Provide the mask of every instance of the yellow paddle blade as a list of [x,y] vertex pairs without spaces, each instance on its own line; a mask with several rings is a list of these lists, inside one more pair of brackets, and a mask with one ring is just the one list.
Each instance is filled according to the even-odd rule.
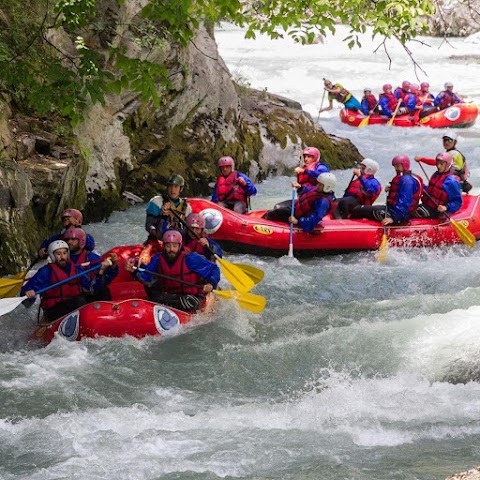
[[251,265],[239,263],[235,263],[234,265],[236,266],[246,273],[246,275],[250,277],[254,282],[256,284],[260,283],[263,279],[265,275],[264,271],[258,268]]
[[214,293],[219,296],[226,299],[235,299],[239,304],[240,308],[247,310],[257,313],[259,313],[263,311],[266,305],[266,298],[262,296],[254,294],[241,292],[234,290],[214,290]]
[[219,263],[223,274],[227,280],[231,283],[234,288],[242,292],[247,292],[253,288],[255,284],[253,280],[244,272],[240,268],[216,255],[215,257]]
[[26,273],[27,272],[22,272],[10,278],[0,278],[0,298],[9,298],[16,297],[19,293],[23,285]]
[[453,227],[460,238],[469,248],[473,248],[475,245],[476,240],[474,235],[463,225],[459,223],[452,219],[450,219],[450,221]]
[[388,238],[385,232],[382,236],[382,240],[377,255],[377,260],[381,263],[383,263],[387,261],[388,249]]
[[358,126],[361,127],[368,125],[370,117],[370,115],[369,115],[363,119]]

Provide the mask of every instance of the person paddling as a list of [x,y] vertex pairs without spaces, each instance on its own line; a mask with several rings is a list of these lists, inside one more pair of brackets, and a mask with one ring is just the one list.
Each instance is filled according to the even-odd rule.
[[145,228],[149,236],[148,239],[156,244],[156,240],[161,239],[165,231],[172,228],[181,229],[181,221],[170,212],[174,209],[178,213],[183,221],[192,211],[192,210],[186,199],[180,196],[185,187],[185,180],[180,174],[172,174],[168,179],[166,183],[166,193],[152,197],[148,203],[146,209],[146,215]]
[[[83,221],[83,215],[78,209],[68,208],[63,210],[61,216],[61,220],[64,228],[58,233],[43,241],[38,250],[38,256],[41,260],[47,258],[47,249],[50,244],[51,243],[56,240],[62,240],[65,232],[71,228],[81,228]],[[92,252],[95,248],[95,240],[88,232],[86,235],[86,242],[85,249]]]
[[[447,153],[451,155],[453,159],[451,170],[453,174],[459,178],[463,192],[468,193],[473,187],[471,183],[467,179],[469,176],[469,171],[467,162],[464,155],[456,148],[458,140],[458,136],[456,132],[452,131],[442,137],[443,145]],[[422,156],[415,156],[414,158],[416,162],[426,163],[427,165],[436,166],[436,159]]]
[[90,265],[101,263],[100,269],[82,278],[82,286],[86,299],[90,302],[96,300],[111,300],[111,295],[108,286],[119,273],[119,269],[117,263],[118,257],[116,253],[111,253],[108,259],[104,259],[99,255],[93,252],[89,252],[85,250],[86,238],[86,233],[80,228],[66,230],[64,238],[69,247],[71,260],[79,271],[89,268]]
[[[73,276],[77,273],[75,266],[69,256],[69,248],[67,243],[62,240],[56,240],[48,246],[47,252],[50,263],[40,268],[37,272],[21,289],[20,296],[25,296],[29,298],[24,303],[26,307],[33,305],[36,297],[36,292],[49,286]],[[41,294],[41,301],[40,306],[43,311],[45,321],[51,322],[84,305],[87,303],[82,287],[82,277],[73,279],[69,282],[64,284],[47,290]]]
[[353,111],[361,111],[361,105],[359,101],[346,89],[339,83],[333,84],[330,80],[324,79],[324,89],[328,94],[329,106],[319,110],[319,114],[325,111],[333,110],[333,99],[344,105],[344,107]]
[[206,257],[209,261],[215,261],[215,255],[219,255],[220,259],[223,255],[220,245],[206,235],[205,230],[205,219],[201,214],[193,213],[186,218],[186,224],[187,228],[184,235],[184,239],[183,248],[186,253],[195,252]]
[[367,218],[373,220],[379,221],[384,225],[407,223],[411,216],[416,213],[423,190],[423,181],[421,177],[411,172],[409,156],[403,155],[397,155],[392,160],[392,165],[396,171],[396,175],[385,189],[388,192],[386,205],[358,206],[352,212],[351,219]]
[[300,226],[305,232],[310,233],[328,213],[332,213],[336,206],[335,201],[334,189],[336,185],[336,178],[333,173],[329,172],[320,174],[317,179],[317,183],[316,187],[303,187],[298,193],[298,198],[295,202],[294,209],[294,215],[288,218],[289,223]]
[[436,162],[437,170],[431,177],[427,188],[425,187],[422,197],[422,204],[417,208],[416,216],[423,218],[439,218],[444,213],[452,214],[458,211],[461,207],[463,202],[460,188],[460,184],[457,177],[450,171],[453,161],[452,157],[449,153],[443,152],[436,155]]
[[257,193],[256,188],[250,178],[244,174],[235,170],[235,163],[233,158],[229,156],[224,156],[219,159],[218,164],[221,173],[218,177],[213,190],[211,199],[213,203],[217,203],[223,207],[234,211],[238,213],[245,214],[248,210],[249,198]]
[[[167,230],[163,236],[163,251],[155,255],[143,271],[137,271],[130,262],[125,263],[125,269],[130,272],[136,272],[133,277],[145,285],[148,297],[151,301],[189,312],[194,312],[198,310],[205,295],[215,289],[220,279],[220,271],[217,265],[196,252],[188,253],[182,250],[182,234],[176,230]],[[193,284],[189,285],[175,281],[176,278]],[[165,278],[153,275],[155,273],[169,277]]]

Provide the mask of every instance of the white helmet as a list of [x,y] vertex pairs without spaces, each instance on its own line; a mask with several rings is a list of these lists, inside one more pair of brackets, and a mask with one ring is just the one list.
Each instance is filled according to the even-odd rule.
[[444,87],[445,89],[449,87],[453,87],[454,86],[452,82],[448,81],[444,83]]
[[48,256],[51,262],[54,263],[55,261],[54,252],[59,249],[65,248],[69,253],[69,247],[67,243],[65,241],[61,240],[56,240],[52,242],[51,242],[48,247]]
[[379,168],[379,164],[375,161],[371,159],[367,158],[365,158],[361,163],[362,166],[363,164],[366,168],[365,173],[369,174],[374,175],[378,172]]
[[336,185],[336,178],[334,174],[329,172],[328,172],[320,174],[317,178],[317,182],[321,183],[323,186],[323,191],[326,193],[332,193]]

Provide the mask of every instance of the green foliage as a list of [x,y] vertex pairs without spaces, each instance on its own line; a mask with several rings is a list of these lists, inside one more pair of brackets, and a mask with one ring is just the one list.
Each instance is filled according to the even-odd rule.
[[[184,47],[191,41],[201,21],[211,24],[225,19],[246,28],[246,38],[254,38],[258,31],[276,39],[288,34],[301,43],[312,43],[318,34],[335,33],[337,23],[349,24],[351,33],[344,39],[351,48],[360,45],[358,34],[365,33],[369,27],[374,37],[389,38],[395,37],[403,44],[423,32],[425,28],[420,19],[434,12],[433,0],[255,0],[245,2],[234,0],[150,0],[141,12],[140,19],[130,28],[137,46],[148,52],[140,58],[132,58],[118,46],[92,45],[85,38],[93,38],[92,27],[102,24],[98,20],[106,8],[101,0],[10,0],[0,5],[0,89],[8,92],[20,107],[32,110],[39,114],[54,112],[65,116],[74,124],[80,120],[85,109],[91,103],[105,103],[105,95],[112,92],[118,94],[126,89],[138,92],[144,101],[150,100],[159,105],[159,87],[170,88],[168,66],[148,62],[149,54],[153,49],[165,49],[166,43],[177,43]],[[76,54],[67,53],[50,43],[47,31],[61,28],[70,36],[76,48]],[[120,7],[127,0],[116,0]]]

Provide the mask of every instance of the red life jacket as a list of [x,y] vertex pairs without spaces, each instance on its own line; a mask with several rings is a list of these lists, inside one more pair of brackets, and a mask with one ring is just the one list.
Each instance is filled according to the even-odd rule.
[[448,195],[446,191],[442,189],[443,184],[446,178],[454,174],[449,171],[444,173],[440,173],[437,171],[431,176],[429,184],[426,190],[426,192],[430,195],[422,194],[422,203],[428,207],[435,209],[440,205],[447,206],[449,199]]
[[184,245],[184,249],[189,253],[194,252],[204,255],[206,254],[205,247],[201,244],[197,238],[190,238],[189,236],[189,240],[182,245]]
[[[187,254],[181,251],[174,263],[170,266],[163,255],[161,255],[158,268],[158,273],[172,277],[195,284],[203,283],[203,279],[196,273],[190,270],[186,265],[185,259]],[[172,279],[167,279],[161,278],[161,289],[167,293],[178,294],[184,294],[203,295],[203,286],[191,286],[180,283]]]
[[[49,309],[69,298],[70,298],[82,295],[81,279],[78,277],[69,282],[59,286],[50,289],[41,294],[41,301],[40,305],[42,309]],[[68,263],[70,266],[70,274],[68,274],[55,263],[51,263],[47,265],[51,270],[51,280],[53,284],[69,278],[77,273],[73,263],[69,258]]]
[[[305,186],[303,185],[312,186],[316,186],[318,182],[317,181],[316,179],[310,176],[305,172],[302,172],[297,175],[297,180],[300,185]],[[315,170],[318,164],[318,162],[313,162],[308,165],[304,165],[303,168],[307,170]]]
[[365,95],[364,97],[367,103],[368,109],[369,111],[372,110],[376,107],[377,103],[377,101],[374,95],[372,94],[368,95]]
[[[363,205],[368,206],[372,205],[381,193],[381,185],[375,194],[371,195],[366,193],[363,187],[359,178],[358,178],[351,182],[345,193],[345,196],[353,196]],[[365,178],[373,177],[373,175],[364,175]]]
[[438,105],[439,109],[445,109],[456,103],[457,103],[455,99],[456,95],[452,92],[450,92],[446,90],[442,92],[443,94],[440,101]]
[[229,202],[238,201],[247,202],[247,197],[243,189],[236,183],[238,176],[238,172],[234,170],[226,177],[220,175],[217,179],[216,186],[217,184],[217,196],[220,201],[225,201]]
[[405,98],[409,93],[409,91],[405,91],[403,88],[399,87],[397,87],[394,92],[394,94],[397,93],[399,99],[405,100]]
[[383,93],[379,95],[381,96],[379,97],[384,97],[388,98],[388,102],[387,106],[389,110],[393,112],[397,106],[398,100],[393,94],[387,94]]
[[[418,175],[410,172],[404,172],[404,175],[410,175],[417,181],[418,185],[417,191],[414,193],[413,197],[412,202],[409,208],[409,213],[415,212],[418,207],[423,191],[423,182],[422,178]],[[398,189],[400,180],[402,176],[399,174],[393,178],[390,184],[390,187],[387,198],[387,206],[395,207],[398,201]]]
[[320,192],[315,188],[301,195],[300,195],[299,199],[295,201],[294,215],[297,219],[301,217],[309,216],[313,213],[315,209],[314,204],[318,199],[325,198],[329,203],[329,208],[326,214],[333,212],[336,206],[336,205],[332,199],[332,194]]

